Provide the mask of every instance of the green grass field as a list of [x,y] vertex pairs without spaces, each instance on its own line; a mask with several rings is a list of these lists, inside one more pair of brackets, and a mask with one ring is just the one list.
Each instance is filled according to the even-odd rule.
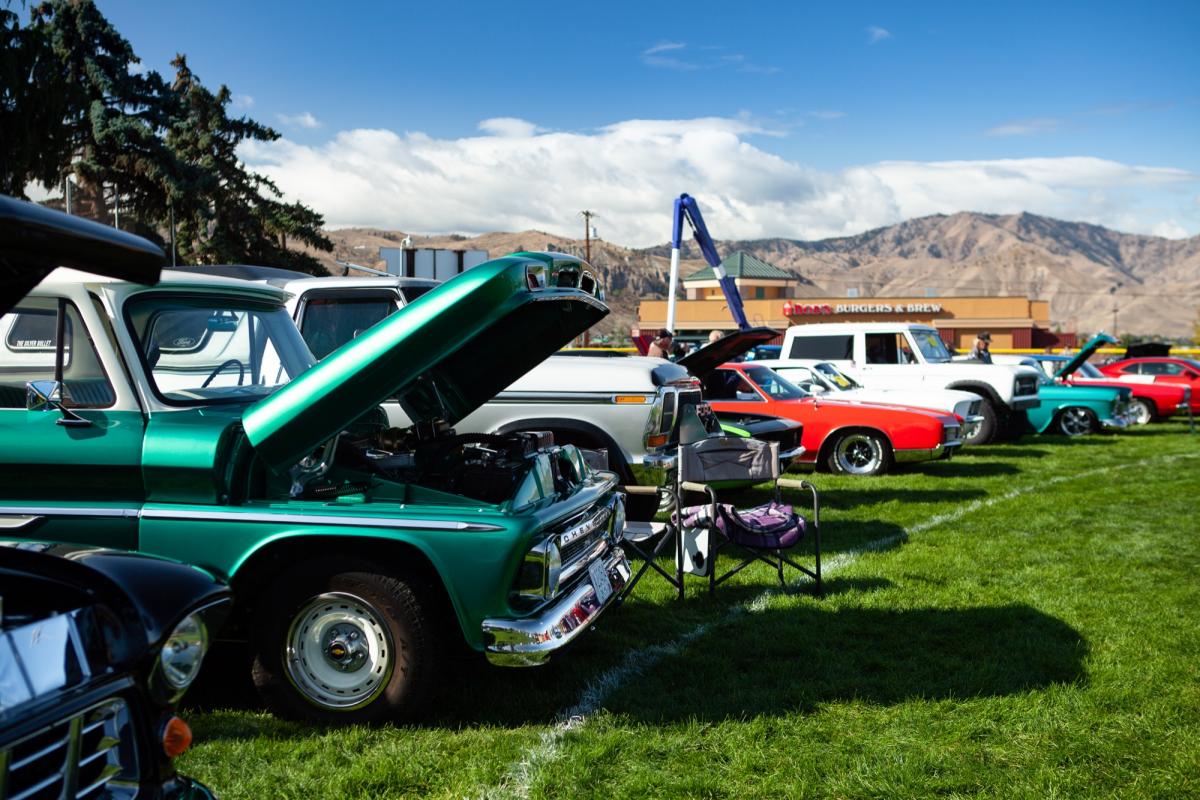
[[[562,797],[902,797],[931,795],[998,797],[1200,797],[1200,437],[1178,423],[1163,423],[1122,435],[1072,440],[1033,436],[879,479],[814,478],[823,493],[827,596],[817,600],[805,583],[781,590],[765,565],[746,570],[711,599],[698,578],[683,603],[672,599],[666,583],[651,577],[562,658],[541,669],[505,670],[471,662],[452,669],[433,716],[417,727],[319,729],[278,721],[246,701],[238,681],[211,668],[188,714],[198,742],[179,765],[227,798]],[[239,702],[222,701],[223,684]]]

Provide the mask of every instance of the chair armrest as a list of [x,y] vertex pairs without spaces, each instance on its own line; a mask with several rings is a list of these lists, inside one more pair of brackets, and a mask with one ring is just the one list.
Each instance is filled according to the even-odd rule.
[[657,495],[662,487],[654,486],[631,485],[626,485],[621,487],[622,491],[632,495]]
[[814,525],[819,528],[820,522],[820,500],[818,491],[812,483],[806,480],[798,480],[781,478],[776,481],[776,492],[781,487],[811,492],[812,498],[813,518],[812,520]]
[[806,480],[799,480],[784,478],[777,479],[777,485],[785,488],[800,489],[807,489],[814,488],[812,484]]

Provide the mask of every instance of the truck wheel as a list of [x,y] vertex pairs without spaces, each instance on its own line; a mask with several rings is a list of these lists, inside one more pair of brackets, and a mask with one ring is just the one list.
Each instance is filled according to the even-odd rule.
[[253,622],[253,681],[269,707],[281,716],[323,723],[345,724],[373,722],[385,718],[411,718],[417,715],[431,695],[441,659],[441,648],[429,593],[415,580],[379,573],[362,561],[327,565],[309,564],[288,572],[267,589]]
[[1086,435],[1095,431],[1098,427],[1095,415],[1090,409],[1079,407],[1069,407],[1062,410],[1059,414],[1056,421],[1058,431],[1064,435],[1071,437]]
[[983,398],[980,408],[979,413],[983,418],[974,436],[963,440],[964,445],[975,446],[989,443],[995,438],[999,424],[999,416],[994,405],[988,399]]
[[1140,425],[1144,425],[1154,421],[1156,417],[1155,408],[1151,402],[1143,398],[1133,398],[1130,403],[1129,407],[1129,411],[1132,416],[1135,423]]
[[828,463],[830,470],[836,474],[865,475],[879,475],[888,471],[892,460],[890,447],[882,435],[868,431],[853,431],[841,434],[831,448]]

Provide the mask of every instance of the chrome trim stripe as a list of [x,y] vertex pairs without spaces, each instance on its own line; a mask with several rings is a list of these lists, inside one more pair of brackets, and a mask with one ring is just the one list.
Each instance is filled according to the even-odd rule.
[[141,518],[165,520],[250,522],[359,527],[373,527],[436,530],[469,531],[495,531],[504,530],[503,526],[456,521],[411,519],[380,517],[341,517],[333,515],[302,514],[285,512],[271,513],[224,511],[192,511],[161,509],[142,509]]
[[0,506],[0,516],[25,515],[60,516],[102,517],[107,518],[138,518],[140,509],[133,508],[62,507],[44,506]]
[[281,512],[270,513],[226,511],[200,511],[161,509],[61,508],[40,506],[36,507],[3,507],[0,513],[0,528],[4,528],[4,518],[20,515],[117,518],[195,521],[199,520],[262,523],[277,522],[299,524],[356,527],[377,527],[411,529],[467,531],[502,531],[504,526],[456,521],[402,518],[324,515]]
[[653,405],[655,394],[642,391],[618,392],[549,392],[513,391],[499,393],[489,403],[495,404],[538,403],[569,404],[594,404],[617,405],[615,397],[620,396],[640,396],[646,399],[644,403],[631,403],[627,405]]
[[0,513],[0,530],[18,530],[34,523],[42,519],[43,516]]

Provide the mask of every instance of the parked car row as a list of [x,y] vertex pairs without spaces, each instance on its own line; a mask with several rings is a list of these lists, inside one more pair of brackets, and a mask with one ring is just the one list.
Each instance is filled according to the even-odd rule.
[[[689,406],[713,409],[725,434],[776,440],[786,464],[854,475],[880,474],[900,463],[948,458],[962,447],[1033,428],[1079,435],[1119,418],[1136,389],[1077,388],[1075,405],[1041,405],[1060,388],[1037,363],[1010,365],[953,364],[935,331],[919,326],[804,326],[788,330],[780,360],[743,362],[738,357],[778,335],[766,328],[738,331],[674,363],[654,358],[554,354],[609,313],[594,271],[580,258],[554,253],[516,253],[486,262],[442,284],[398,278],[315,278],[275,269],[240,265],[159,271],[162,252],[127,233],[0,198],[0,262],[38,278],[0,284],[0,531],[19,545],[0,548],[0,769],[0,787],[51,784],[86,797],[85,786],[155,784],[165,796],[204,796],[204,788],[175,776],[168,763],[191,736],[172,711],[216,636],[248,643],[251,676],[268,706],[281,715],[323,722],[357,722],[417,715],[451,654],[466,649],[507,667],[541,664],[588,630],[613,604],[632,575],[622,541],[628,524],[650,520],[659,508],[625,487],[660,484],[673,467],[681,419]],[[55,773],[17,773],[53,745],[75,756]],[[1078,426],[1062,422],[1070,408],[1091,409]],[[39,683],[42,663],[58,665],[52,678]]]

